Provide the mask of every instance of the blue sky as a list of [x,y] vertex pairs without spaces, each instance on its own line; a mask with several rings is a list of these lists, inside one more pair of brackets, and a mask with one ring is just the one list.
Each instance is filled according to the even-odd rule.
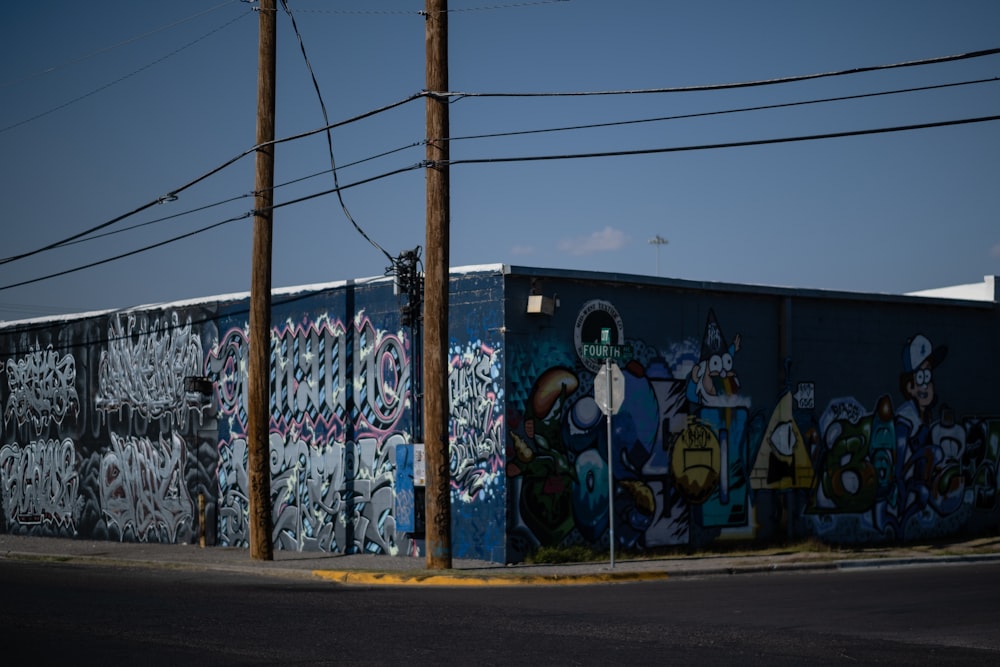
[[[977,281],[1000,272],[1000,120],[940,128],[789,143],[577,159],[455,164],[451,169],[451,265],[501,263],[791,287],[896,293]],[[255,139],[258,18],[251,3],[221,0],[49,2],[11,4],[0,27],[0,196],[3,258],[39,249],[142,207],[249,151]],[[471,93],[634,91],[756,81],[921,60],[1000,47],[1000,2],[982,1],[695,2],[570,0],[558,2],[450,0],[450,90]],[[738,113],[718,112],[1000,77],[1000,54],[959,61],[725,90],[617,95],[457,98],[450,108],[453,160],[610,153],[755,141],[984,117],[1000,114],[1000,81]],[[101,230],[102,237],[0,264],[0,320],[129,306],[249,290],[253,161],[249,154],[167,201]],[[275,212],[273,284],[278,287],[382,275],[391,256],[425,244],[422,99],[333,130],[339,185],[377,179],[342,191],[347,210],[380,251],[356,231],[333,194],[283,206]],[[423,0],[289,0],[331,121],[339,122],[409,98],[424,89]],[[277,136],[288,138],[323,126],[322,112],[288,15],[278,13]],[[281,143],[276,152],[276,203],[288,202],[334,188],[325,134]],[[117,261],[18,287],[14,285],[130,252],[217,224],[215,228]],[[518,134],[509,133],[611,123],[607,127]]]

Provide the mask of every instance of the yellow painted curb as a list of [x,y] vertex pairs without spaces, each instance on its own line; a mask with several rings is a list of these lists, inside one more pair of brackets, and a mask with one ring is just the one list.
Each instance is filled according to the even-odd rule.
[[313,570],[311,574],[323,580],[352,585],[381,585],[398,586],[405,585],[428,586],[510,586],[533,585],[581,585],[603,583],[666,580],[668,575],[662,572],[620,573],[603,573],[574,576],[560,575],[496,575],[405,573],[369,572],[330,570]]

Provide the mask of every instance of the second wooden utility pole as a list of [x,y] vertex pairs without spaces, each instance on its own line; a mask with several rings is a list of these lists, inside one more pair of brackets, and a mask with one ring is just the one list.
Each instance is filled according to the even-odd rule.
[[259,8],[259,54],[254,231],[252,255],[249,338],[247,447],[248,451],[249,538],[251,558],[257,560],[273,560],[272,528],[270,494],[269,441],[270,408],[271,270],[273,211],[276,52],[276,0],[261,0]]
[[426,41],[426,137],[426,237],[424,323],[424,429],[426,464],[426,564],[428,569],[448,569],[452,568],[449,452],[448,427],[450,419],[447,366],[449,267],[449,133],[448,98],[442,94],[448,91],[447,16],[447,0],[425,0]]

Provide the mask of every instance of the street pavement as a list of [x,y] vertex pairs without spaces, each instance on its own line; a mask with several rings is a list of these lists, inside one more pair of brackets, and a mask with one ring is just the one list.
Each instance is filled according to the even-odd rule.
[[623,559],[575,563],[506,565],[479,560],[453,559],[452,569],[429,569],[424,558],[362,554],[350,555],[276,550],[272,561],[252,560],[248,549],[186,545],[112,542],[5,535],[0,535],[0,558],[160,568],[210,570],[321,580],[348,585],[472,586],[579,585],[656,580],[688,576],[712,576],[802,570],[831,570],[990,561],[1000,562],[1000,535],[943,543],[850,549],[823,546],[778,548]]

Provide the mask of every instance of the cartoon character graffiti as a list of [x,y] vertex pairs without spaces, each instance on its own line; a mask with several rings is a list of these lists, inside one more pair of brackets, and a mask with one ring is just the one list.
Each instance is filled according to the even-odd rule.
[[741,335],[737,334],[732,343],[727,345],[725,338],[716,318],[714,311],[710,309],[702,342],[701,359],[692,369],[688,384],[687,395],[690,402],[705,405],[725,404],[727,398],[737,395],[741,386],[735,368],[735,356],[741,345]]
[[898,416],[910,423],[912,437],[926,439],[929,434],[924,429],[929,430],[932,419],[932,411],[937,402],[938,397],[936,393],[933,376],[934,370],[944,361],[948,350],[946,346],[934,347],[926,336],[919,334],[907,339],[903,352],[903,371],[900,376],[900,391],[907,400],[899,409]]
[[899,387],[905,401],[895,409],[889,396],[881,395],[873,411],[866,411],[855,399],[843,398],[831,401],[820,420],[824,446],[814,456],[818,481],[810,508],[811,513],[849,515],[841,522],[828,519],[819,527],[851,532],[851,541],[864,539],[865,532],[887,538],[904,539],[917,533],[930,534],[946,529],[942,519],[954,514],[966,501],[966,488],[972,483],[973,473],[965,471],[969,458],[970,432],[956,420],[952,409],[943,407],[939,418],[933,414],[939,398],[933,374],[947,356],[947,346],[935,347],[925,334],[916,334],[904,342]]
[[933,412],[939,399],[934,380],[934,373],[946,357],[948,350],[946,346],[935,347],[925,335],[917,334],[906,341],[903,351],[903,371],[900,376],[900,389],[907,400],[898,410],[896,424],[898,434],[906,445],[908,456],[904,469],[900,471],[900,481],[904,495],[916,511],[929,506],[942,516],[952,513],[963,501],[965,485],[961,469],[961,459],[964,452],[964,430],[959,437],[954,437],[954,417],[950,409],[944,409],[940,420],[935,419]]
[[[737,334],[731,344],[727,342],[714,311],[710,308],[701,344],[700,360],[693,367],[688,378],[686,392],[692,418],[688,429],[708,429],[713,438],[707,439],[704,433],[693,439],[700,444],[711,440],[718,443],[718,457],[674,455],[674,475],[681,490],[692,503],[701,504],[704,526],[745,526],[748,515],[747,453],[746,428],[750,401],[740,395],[740,382],[736,371],[735,356],[741,346],[741,335]],[[702,467],[707,460],[718,471],[716,476],[706,476],[704,470],[692,478],[680,464],[697,460]],[[674,447],[685,447],[688,440],[680,437]],[[687,486],[689,480],[700,480],[697,484]]]
[[562,367],[553,367],[542,373],[535,382],[530,393],[523,424],[524,437],[512,431],[508,454],[507,476],[521,478],[520,511],[527,526],[542,544],[558,544],[572,528],[572,470],[561,434],[568,397],[579,387],[579,380],[572,370]]

